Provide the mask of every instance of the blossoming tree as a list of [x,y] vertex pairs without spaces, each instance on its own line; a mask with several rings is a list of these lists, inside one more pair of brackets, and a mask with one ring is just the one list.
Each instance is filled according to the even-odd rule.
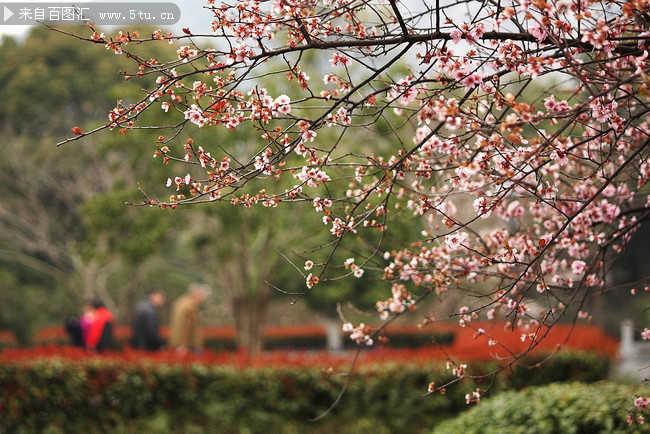
[[[513,363],[537,345],[554,324],[563,319],[588,318],[589,299],[604,288],[608,266],[642,222],[650,216],[648,181],[650,147],[648,53],[650,42],[650,3],[646,0],[612,1],[581,0],[455,1],[410,2],[393,0],[294,0],[208,2],[206,13],[214,15],[211,35],[153,33],[145,35],[122,31],[112,37],[93,31],[80,37],[137,61],[138,69],[126,79],[154,75],[157,81],[140,102],[120,103],[109,114],[109,123],[90,132],[77,131],[71,141],[107,128],[128,132],[142,128],[162,128],[153,152],[164,163],[187,164],[187,169],[170,166],[170,198],[145,197],[144,204],[165,208],[222,202],[222,206],[285,207],[309,202],[332,242],[302,255],[296,269],[305,274],[305,288],[295,299],[321,289],[327,280],[380,274],[390,295],[376,304],[381,326],[345,324],[344,328],[359,345],[373,345],[382,327],[396,316],[415,310],[425,298],[443,299],[454,292],[471,296],[451,313],[465,327],[474,327],[474,319],[485,318],[524,328],[525,351],[511,351],[503,366]],[[190,136],[198,129],[212,128],[216,138],[245,124],[257,128],[259,147],[246,157],[211,141],[199,143]],[[148,59],[137,56],[137,44],[159,41],[179,44],[175,59]],[[403,240],[396,248],[391,230],[401,221],[418,228],[418,236]],[[137,121],[147,110],[164,110],[170,116],[168,125],[144,125]],[[333,251],[357,242],[348,261],[335,264]],[[476,345],[502,346],[478,326]],[[452,361],[459,379],[469,375],[461,361]],[[277,83],[278,93],[260,86],[261,81]],[[468,395],[468,403],[481,399],[479,391]],[[423,325],[436,320],[421,314]],[[288,178],[293,187],[281,187]],[[445,386],[432,384],[430,392]]]

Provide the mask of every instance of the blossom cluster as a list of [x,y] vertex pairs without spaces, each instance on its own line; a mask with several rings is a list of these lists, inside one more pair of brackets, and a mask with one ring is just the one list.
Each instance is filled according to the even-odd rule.
[[349,338],[353,341],[358,345],[362,344],[366,346],[370,346],[374,345],[374,341],[370,334],[371,328],[363,323],[356,327],[354,327],[352,323],[347,322],[343,325],[342,330],[345,333],[349,333]]
[[399,313],[416,308],[415,307],[415,301],[412,296],[412,294],[405,289],[404,285],[397,284],[393,284],[391,291],[392,291],[392,297],[385,301],[378,301],[376,305],[378,311],[381,319],[387,319],[391,313]]
[[[650,404],[650,398],[643,396],[639,396],[634,399],[634,407],[639,410],[646,410]],[[627,419],[628,425],[636,424],[641,425],[645,423],[645,419],[643,415],[636,415],[633,418],[632,414],[628,414]]]

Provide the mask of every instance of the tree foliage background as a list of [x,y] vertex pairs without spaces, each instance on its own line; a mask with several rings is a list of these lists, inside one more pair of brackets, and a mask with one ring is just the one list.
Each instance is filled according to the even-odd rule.
[[[307,321],[306,307],[297,315],[283,313],[287,300],[280,301],[281,318],[273,307],[269,318],[269,304],[279,296],[268,283],[298,291],[302,281],[277,251],[293,244],[302,235],[286,229],[302,225],[301,212],[292,211],[274,215],[279,224],[271,229],[261,225],[269,213],[224,209],[217,213],[203,208],[170,213],[124,205],[139,200],[138,186],[159,184],[168,177],[167,168],[151,158],[152,151],[138,142],[155,140],[156,134],[144,132],[136,140],[120,135],[94,136],[80,146],[54,146],[69,133],[71,120],[85,129],[101,125],[115,100],[138,101],[144,82],[125,82],[121,73],[134,65],[123,57],[109,56],[103,46],[88,46],[44,28],[34,28],[22,43],[6,37],[0,47],[0,72],[4,78],[0,86],[7,99],[0,109],[0,123],[3,134],[0,151],[3,202],[0,206],[0,220],[5,228],[0,235],[0,257],[2,306],[0,310],[0,328],[14,331],[22,344],[30,343],[34,332],[44,326],[62,324],[68,316],[80,314],[84,301],[99,296],[118,316],[120,323],[130,325],[130,313],[137,300],[154,287],[163,288],[171,301],[194,280],[208,282],[216,293],[205,308],[205,325],[236,324],[241,331],[238,344],[255,352],[262,348],[261,327],[267,322]],[[335,317],[335,301],[348,286],[340,285],[341,289],[309,305],[313,309]],[[145,47],[146,56],[173,55],[174,47]],[[225,139],[245,143],[252,134],[243,132],[238,137]],[[163,122],[160,114],[151,114],[145,119]]]

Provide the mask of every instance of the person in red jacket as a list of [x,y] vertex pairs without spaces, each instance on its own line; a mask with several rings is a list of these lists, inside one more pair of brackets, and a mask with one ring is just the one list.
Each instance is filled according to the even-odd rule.
[[90,317],[90,322],[86,339],[86,348],[93,350],[100,351],[113,348],[113,325],[114,319],[113,315],[104,305],[100,300],[95,300],[91,303],[94,309]]

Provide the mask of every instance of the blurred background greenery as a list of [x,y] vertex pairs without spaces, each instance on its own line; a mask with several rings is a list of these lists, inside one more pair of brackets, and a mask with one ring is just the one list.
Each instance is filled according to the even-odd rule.
[[[70,128],[79,125],[85,132],[104,124],[109,110],[121,99],[125,105],[139,101],[154,77],[125,81],[120,71],[133,71],[138,65],[124,56],[115,56],[100,44],[87,43],[36,26],[21,43],[5,35],[0,46],[0,91],[4,98],[0,108],[0,196],[0,297],[0,329],[14,331],[21,344],[29,344],[36,329],[64,322],[68,316],[79,314],[85,300],[99,296],[116,315],[119,323],[128,324],[133,306],[152,288],[163,288],[171,301],[182,293],[191,281],[207,282],[213,289],[213,296],[205,307],[205,325],[237,324],[239,344],[255,351],[262,347],[260,328],[265,322],[279,323],[314,322],[314,311],[318,321],[337,322],[336,302],[346,300],[365,310],[372,308],[376,300],[390,295],[389,283],[378,284],[379,275],[366,274],[370,279],[343,279],[321,286],[295,305],[290,305],[294,297],[274,290],[271,285],[294,294],[304,290],[303,260],[297,249],[315,249],[329,241],[310,203],[289,207],[244,209],[226,204],[162,210],[155,208],[127,206],[125,202],[140,202],[143,198],[138,189],[141,185],[151,197],[168,197],[165,180],[188,169],[165,164],[152,157],[159,131],[141,130],[124,135],[107,131],[58,147],[54,144],[71,135]],[[191,130],[194,141],[215,154],[223,147],[243,158],[254,152],[259,132],[242,129],[230,134],[208,128]],[[174,58],[176,48],[165,44],[144,44],[136,50],[142,57]],[[332,263],[341,268],[345,258],[354,254],[354,243],[376,241],[352,237],[335,256]],[[162,110],[149,110],[141,116],[141,123],[169,123]],[[324,261],[329,253],[326,249],[312,252],[308,258]],[[262,83],[275,93],[283,91],[278,83]],[[180,147],[188,135],[184,130],[175,142]],[[420,231],[409,221],[401,231]],[[71,28],[72,32],[88,33],[88,28]],[[284,258],[292,256],[295,266]],[[152,31],[143,27],[142,34]]]
[[[270,209],[259,207],[248,209],[221,204],[165,210],[124,205],[142,200],[139,185],[153,198],[171,194],[164,186],[167,178],[188,171],[184,166],[165,165],[152,157],[159,131],[142,129],[125,135],[106,131],[57,148],[54,144],[70,135],[70,128],[77,125],[86,131],[104,124],[117,99],[127,105],[141,100],[154,77],[126,81],[118,72],[136,70],[136,62],[107,51],[103,45],[84,42],[36,26],[21,42],[4,35],[0,48],[0,225],[0,329],[14,331],[21,344],[29,344],[36,329],[63,323],[69,315],[78,315],[86,299],[99,296],[116,315],[120,324],[129,324],[132,307],[152,288],[163,288],[171,301],[181,294],[192,281],[208,282],[214,294],[205,309],[205,325],[237,324],[239,344],[256,352],[262,348],[261,327],[266,323],[280,324],[322,321],[340,327],[336,313],[336,302],[351,301],[358,309],[372,310],[376,300],[390,297],[390,283],[381,281],[381,273],[368,271],[364,278],[335,280],[320,286],[292,306],[293,296],[274,290],[271,285],[293,294],[304,290],[303,251],[313,249],[308,258],[324,262],[330,250],[317,248],[330,240],[308,203]],[[647,319],[647,301],[633,304],[631,297],[607,292],[594,297],[591,309],[609,332],[616,334],[621,318]],[[229,135],[213,127],[190,131],[195,142],[217,155],[223,147],[250,159],[260,132],[242,129]],[[612,276],[612,286],[644,278],[648,266],[647,229],[619,262]],[[357,246],[371,245],[378,240],[361,235],[348,238],[333,257],[334,271],[340,273],[344,259],[355,254]],[[137,52],[144,57],[174,58],[176,48],[164,43],[138,45]],[[395,237],[384,241],[384,250],[398,247],[400,235],[418,233],[423,229],[413,220],[406,217],[400,227],[393,227]],[[372,146],[378,152],[389,144],[379,132],[389,126],[379,124],[369,140],[355,135],[354,147]],[[140,123],[170,123],[162,110],[149,110],[141,116]],[[283,93],[282,82],[260,83],[276,94]],[[189,134],[185,130],[174,143],[180,147]],[[88,33],[87,27],[68,30]],[[304,63],[317,69],[318,61]],[[331,133],[320,131],[319,140]],[[293,265],[280,252],[295,260]],[[381,270],[381,258],[375,265]]]

